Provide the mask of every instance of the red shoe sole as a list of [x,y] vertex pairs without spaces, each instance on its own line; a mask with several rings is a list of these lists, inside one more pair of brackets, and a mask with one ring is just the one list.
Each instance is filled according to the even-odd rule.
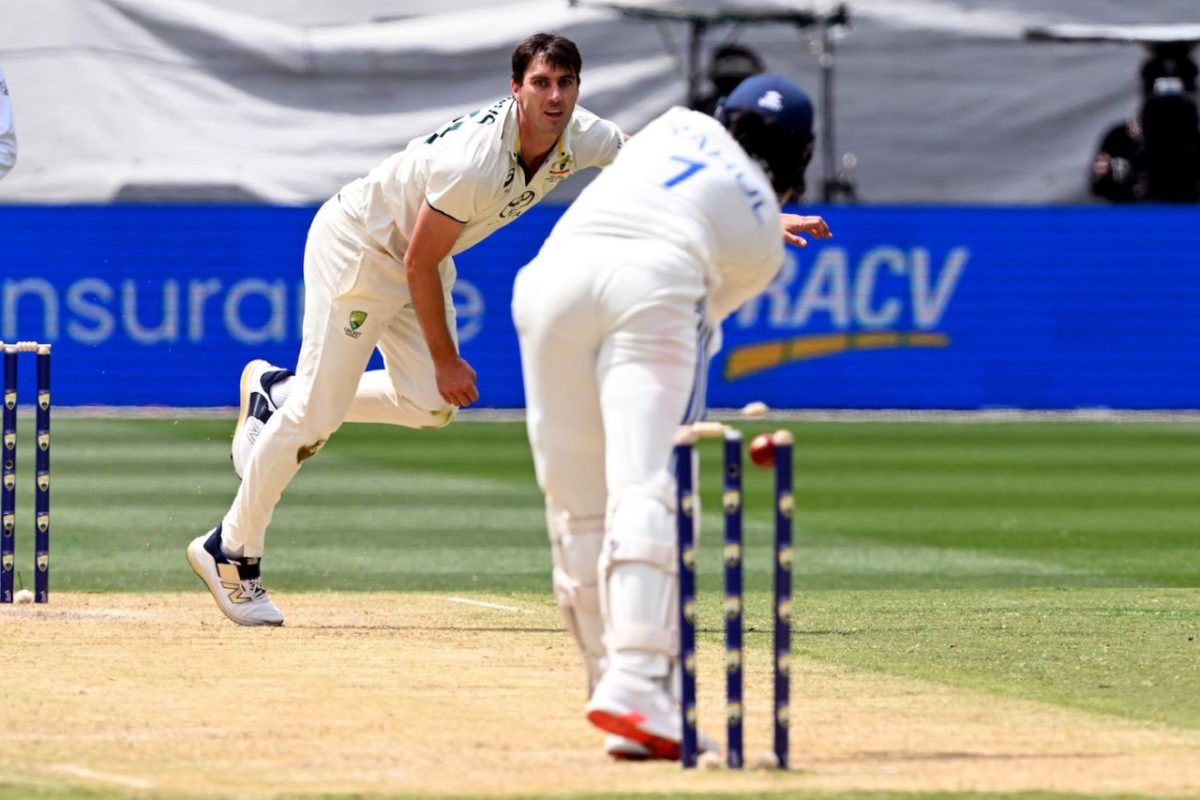
[[587,720],[602,730],[637,742],[647,748],[652,759],[669,760],[680,760],[680,742],[656,736],[641,729],[639,725],[645,721],[644,716],[636,712],[632,712],[622,715],[616,715],[600,710],[595,710],[587,713]]

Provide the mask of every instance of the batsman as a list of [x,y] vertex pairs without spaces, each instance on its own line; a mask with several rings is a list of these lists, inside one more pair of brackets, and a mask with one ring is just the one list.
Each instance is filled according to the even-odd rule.
[[[597,727],[629,744],[621,752],[627,758],[678,759],[682,733],[674,681],[678,650],[674,481],[669,466],[677,426],[703,418],[709,359],[719,346],[721,321],[744,302],[762,292],[784,263],[783,242],[804,246],[802,234],[825,239],[831,234],[823,218],[781,212],[781,203],[801,196],[813,145],[811,101],[802,89],[779,75],[757,75],[742,82],[719,107],[716,118],[682,108],[671,109],[640,131],[565,213],[533,262],[521,269],[515,284],[513,315],[520,341],[527,406],[527,424],[538,482],[544,493],[557,599],[583,655],[589,685],[586,718]],[[714,743],[701,741],[701,749],[715,750]]]

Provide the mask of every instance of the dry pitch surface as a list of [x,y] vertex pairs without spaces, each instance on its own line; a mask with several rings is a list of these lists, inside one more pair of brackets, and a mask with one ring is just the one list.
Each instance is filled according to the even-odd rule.
[[[685,775],[675,764],[617,764],[604,758],[600,736],[582,719],[582,675],[574,650],[551,603],[518,608],[504,598],[471,598],[473,604],[428,594],[304,594],[279,596],[289,622],[281,629],[242,629],[223,620],[206,593],[174,595],[58,594],[48,607],[20,606],[0,609],[0,689],[6,722],[0,731],[0,779],[22,783],[71,784],[176,795],[262,797],[285,792],[467,794],[471,795],[692,790],[737,792],[749,789],[1010,791],[1036,789],[1101,793],[1200,794],[1200,733],[1076,712],[798,659],[793,663],[793,773],[705,771]],[[751,654],[747,693],[747,757],[769,746],[769,664]],[[701,653],[701,724],[721,736],[720,652],[711,647]]]

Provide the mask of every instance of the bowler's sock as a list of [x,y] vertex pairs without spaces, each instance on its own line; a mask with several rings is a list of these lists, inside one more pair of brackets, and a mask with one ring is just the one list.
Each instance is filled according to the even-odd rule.
[[295,376],[289,376],[269,386],[268,390],[272,403],[278,408],[282,407],[290,396],[295,380]]
[[231,547],[227,544],[227,536],[223,528],[220,540],[220,548],[223,555],[227,558],[235,560],[243,559],[244,546],[240,545],[235,548]]

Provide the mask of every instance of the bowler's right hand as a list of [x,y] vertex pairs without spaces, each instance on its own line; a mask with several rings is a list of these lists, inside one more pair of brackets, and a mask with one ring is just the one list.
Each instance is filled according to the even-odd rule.
[[455,356],[453,360],[435,364],[437,388],[442,399],[453,405],[464,407],[478,400],[479,395],[476,383],[476,372],[467,361],[460,356]]

